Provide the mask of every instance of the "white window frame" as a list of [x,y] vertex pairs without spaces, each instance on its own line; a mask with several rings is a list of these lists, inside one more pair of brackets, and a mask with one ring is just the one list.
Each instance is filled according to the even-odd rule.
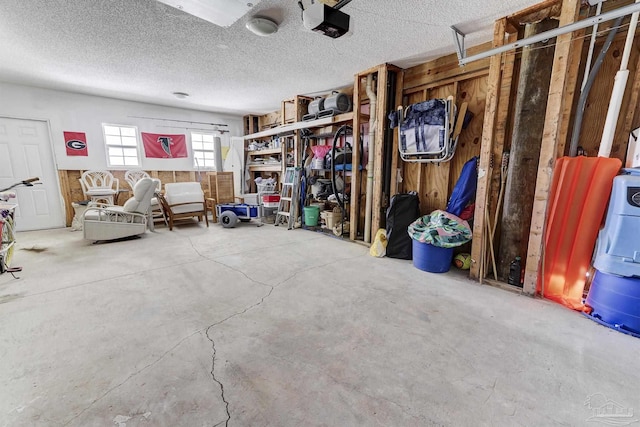
[[[105,123],[103,123],[102,126],[107,164],[109,168],[116,168],[129,169],[133,167],[141,167],[140,142],[137,126]],[[123,164],[112,164],[112,156],[110,153],[110,148],[135,149],[136,154],[135,158],[136,160],[136,164],[126,164],[126,158],[132,159],[132,155],[127,156],[123,154],[120,158],[123,160]],[[133,130],[133,135],[124,135],[129,141],[133,136],[135,139],[135,146],[131,145],[124,145],[122,142],[122,128]],[[119,136],[112,133],[107,133],[107,127],[119,128]],[[109,140],[115,137],[119,137],[121,142],[118,144],[109,143]]]
[[[214,132],[190,131],[190,138],[192,155],[193,159],[192,163],[194,168],[197,170],[201,169],[204,170],[215,170],[215,152],[213,140],[213,137],[219,136]],[[212,136],[211,149],[197,148],[195,144],[199,142],[204,144],[204,136]],[[213,158],[209,159],[204,158],[204,162],[200,162],[196,163],[196,153],[211,153]],[[194,141],[194,135],[199,135],[202,139]],[[211,161],[211,165],[207,165],[207,161]]]

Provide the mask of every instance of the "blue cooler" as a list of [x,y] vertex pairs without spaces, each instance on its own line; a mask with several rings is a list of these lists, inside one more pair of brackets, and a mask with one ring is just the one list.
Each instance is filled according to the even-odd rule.
[[587,297],[585,302],[587,306],[591,308],[590,318],[604,325],[630,335],[639,336],[640,332],[640,279],[616,276],[596,271]]
[[454,248],[443,248],[439,247],[413,239],[412,238],[413,260],[413,265],[417,268],[424,271],[435,273],[443,273],[449,271],[453,258]]
[[625,175],[621,175],[614,178],[612,192],[604,228],[600,231],[594,265],[597,270],[604,273],[627,277],[640,277],[640,169],[624,169]]

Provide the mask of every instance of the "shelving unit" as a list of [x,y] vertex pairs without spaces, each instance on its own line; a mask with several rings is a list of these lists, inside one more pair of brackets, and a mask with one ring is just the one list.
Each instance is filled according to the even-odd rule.
[[[386,64],[382,64],[357,75],[355,79],[353,90],[347,89],[343,92],[353,96],[353,112],[307,121],[301,121],[312,98],[300,96],[282,102],[280,110],[260,117],[258,121],[260,130],[244,135],[246,146],[252,141],[266,142],[281,137],[282,145],[280,156],[280,164],[252,164],[250,160],[259,156],[278,155],[271,150],[261,150],[254,152],[247,152],[247,170],[251,176],[251,180],[258,176],[284,176],[284,171],[287,166],[302,167],[306,149],[302,134],[302,129],[310,129],[313,133],[309,138],[308,146],[331,144],[335,133],[340,125],[349,124],[352,128],[352,134],[347,137],[340,137],[343,141],[351,139],[352,155],[351,170],[339,171],[350,198],[345,212],[346,219],[350,221],[350,231],[349,238],[354,241],[362,241],[364,226],[364,205],[366,181],[366,165],[359,163],[363,160],[363,152],[369,149],[360,146],[361,135],[366,137],[365,129],[369,121],[369,107],[375,108],[377,112],[375,152],[370,154],[375,159],[374,176],[387,178],[385,174],[390,176],[391,185],[374,182],[372,209],[372,229],[376,230],[383,219],[384,203],[396,190],[397,160],[395,156],[393,134],[387,135],[387,110],[391,110],[400,103],[402,83],[402,74],[399,68]],[[364,90],[363,79],[370,74],[374,74],[376,83],[377,101],[373,106],[368,106],[369,102]],[[331,169],[312,170],[311,174],[327,179]],[[400,89],[391,90],[387,87],[388,79],[391,74]],[[390,157],[384,154],[391,153]]]
[[[252,151],[247,152],[247,160],[248,170],[251,172],[280,172],[282,169],[282,160],[283,152],[282,148],[271,148],[273,149],[268,149]],[[253,160],[258,157],[267,156],[273,157],[274,155],[278,157],[278,163],[269,162],[265,163],[254,163]]]

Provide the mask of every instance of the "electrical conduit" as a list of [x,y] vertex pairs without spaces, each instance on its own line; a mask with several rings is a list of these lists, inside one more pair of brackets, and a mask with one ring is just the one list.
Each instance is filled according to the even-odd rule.
[[[569,157],[576,157],[579,144],[579,140],[584,113],[589,93],[604,60],[607,52],[611,45],[620,25],[622,22],[623,18],[621,17],[616,19],[598,56],[586,79],[579,98],[575,121],[572,134],[569,151]],[[587,62],[587,68],[589,65]]]
[[371,238],[372,207],[373,191],[374,167],[375,150],[374,152],[375,142],[376,112],[376,104],[377,98],[375,93],[372,88],[373,75],[369,74],[366,81],[366,92],[369,99],[369,111],[370,117],[369,124],[367,178],[366,194],[365,213],[364,238],[364,243],[371,243]]
[[[601,157],[609,157],[611,152],[616,127],[629,74],[628,65],[639,16],[640,12],[634,12],[631,17],[624,49],[621,62],[620,69],[617,73],[614,80],[614,85],[604,128],[598,156]],[[640,3],[640,0],[636,0],[636,3]]]

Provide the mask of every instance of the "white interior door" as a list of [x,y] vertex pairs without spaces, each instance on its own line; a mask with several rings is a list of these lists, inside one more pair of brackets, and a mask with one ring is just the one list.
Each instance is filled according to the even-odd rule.
[[42,184],[31,187],[16,187],[18,207],[16,214],[16,227],[18,231],[33,230],[60,227],[65,225],[56,169],[50,141],[47,123],[43,121],[15,119],[0,117],[0,188],[4,188],[18,181],[34,177],[40,178]]

